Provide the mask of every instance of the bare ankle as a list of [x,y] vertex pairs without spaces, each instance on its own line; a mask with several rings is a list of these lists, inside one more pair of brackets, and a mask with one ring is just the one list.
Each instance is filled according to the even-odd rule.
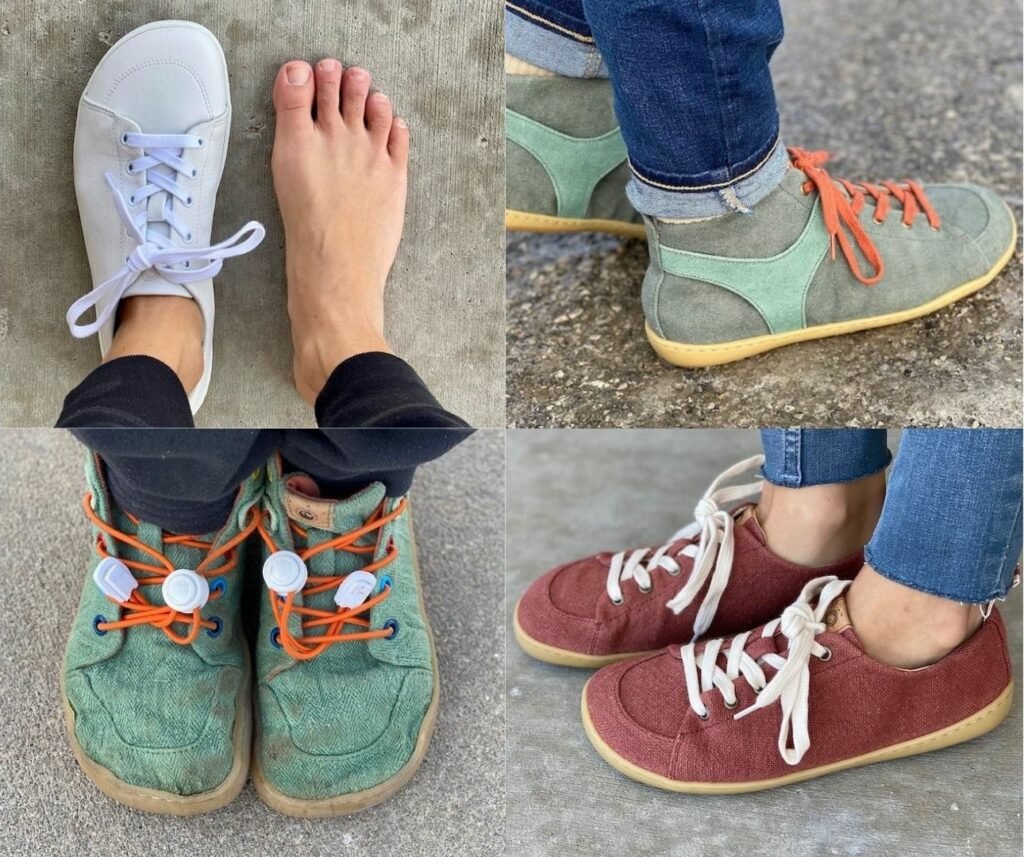
[[798,488],[788,488],[766,484],[756,514],[770,548],[781,557],[795,563],[812,567],[824,566],[845,558],[862,549],[869,539],[880,516],[885,494],[885,475],[881,472],[856,481]]
[[128,297],[121,304],[118,311],[118,324],[110,347],[103,361],[108,362],[119,357],[140,355],[152,357],[170,366],[188,393],[199,383],[204,368],[203,347],[203,318],[198,306],[190,298],[158,295]]
[[916,590],[886,578],[866,564],[846,593],[846,601],[851,623],[864,650],[878,661],[900,668],[913,669],[937,662],[970,638],[983,622],[980,608],[976,605],[962,603]]

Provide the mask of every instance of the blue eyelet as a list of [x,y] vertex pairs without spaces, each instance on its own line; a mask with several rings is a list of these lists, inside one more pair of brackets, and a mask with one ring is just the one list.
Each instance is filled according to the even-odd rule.
[[278,627],[274,627],[270,633],[270,641],[273,646],[280,649],[281,648],[280,637],[280,631]]
[[219,595],[223,595],[227,590],[227,583],[223,577],[216,577],[210,581],[209,586],[210,596]]
[[215,627],[206,631],[207,635],[212,638],[219,636],[222,630],[223,626],[221,619],[218,617],[214,616],[209,620],[214,623]]
[[99,636],[106,635],[107,631],[99,629],[98,625],[101,623],[106,623],[107,621],[105,617],[101,615],[97,614],[94,618],[93,623],[93,628],[95,633]]
[[393,639],[397,636],[399,629],[399,625],[396,619],[391,618],[385,621],[382,627],[391,629],[391,633],[388,637],[382,638],[389,640]]
[[379,588],[382,593],[385,588],[391,589],[393,585],[392,578],[386,575],[380,578],[379,583]]

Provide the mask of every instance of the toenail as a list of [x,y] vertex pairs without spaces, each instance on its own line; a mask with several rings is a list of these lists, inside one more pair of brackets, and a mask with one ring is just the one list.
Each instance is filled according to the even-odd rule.
[[365,79],[369,77],[369,73],[365,70],[357,67],[350,69],[350,76],[355,79],[360,80]]
[[310,75],[308,66],[301,63],[296,63],[288,66],[286,70],[286,77],[289,84],[296,85],[301,85],[308,82]]
[[399,127],[404,129],[408,127],[404,119],[400,117],[395,119],[395,124]]
[[319,66],[321,70],[328,72],[336,70],[339,65],[338,61],[334,59],[324,59],[319,62]]

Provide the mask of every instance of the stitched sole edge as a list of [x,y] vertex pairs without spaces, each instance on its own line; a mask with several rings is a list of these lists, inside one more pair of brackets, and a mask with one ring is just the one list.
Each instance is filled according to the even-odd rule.
[[1012,680],[994,701],[966,719],[932,733],[858,756],[780,777],[757,781],[714,783],[677,781],[646,770],[621,757],[599,737],[590,719],[587,706],[587,683],[581,696],[581,714],[586,735],[601,757],[612,767],[634,780],[668,791],[692,794],[739,794],[765,790],[800,782],[844,770],[884,761],[893,760],[932,751],[965,742],[992,730],[1005,719],[1012,705],[1013,684]]
[[589,655],[555,647],[533,639],[522,628],[519,621],[519,611],[521,600],[515,604],[513,619],[513,628],[516,641],[527,654],[536,659],[553,665],[577,668],[595,669],[625,660],[641,656],[647,652],[639,652],[603,655]]
[[[253,784],[261,799],[272,809],[284,815],[301,818],[321,818],[352,814],[377,804],[391,797],[409,781],[422,764],[435,728],[439,707],[440,679],[434,637],[424,602],[410,506],[410,542],[412,546],[414,572],[418,585],[418,597],[420,608],[429,637],[434,681],[432,697],[419,731],[413,753],[403,767],[388,779],[368,789],[321,799],[301,799],[290,796],[271,785],[264,775],[259,763],[259,752],[253,752],[251,767]],[[256,745],[260,743],[260,731],[257,724]]]
[[1011,213],[1013,224],[1013,235],[1008,248],[992,268],[984,275],[955,288],[928,302],[913,308],[883,315],[838,322],[728,342],[704,345],[682,343],[662,338],[645,322],[645,332],[657,355],[670,364],[687,368],[700,368],[730,363],[794,343],[831,337],[901,323],[928,315],[972,294],[990,283],[1006,266],[1014,254],[1017,242],[1017,224]]
[[241,793],[248,775],[251,747],[252,723],[252,708],[250,700],[251,674],[250,658],[247,645],[245,651],[245,671],[242,684],[236,699],[236,714],[232,740],[234,752],[234,761],[226,779],[214,789],[194,795],[182,795],[134,785],[120,779],[108,769],[88,756],[77,740],[75,733],[75,715],[66,695],[63,669],[60,681],[61,697],[68,737],[73,752],[84,774],[104,794],[117,802],[141,811],[164,815],[190,816],[208,813],[227,806]]
[[644,238],[646,234],[643,224],[637,224],[605,219],[587,219],[565,218],[506,209],[505,214],[505,228],[509,231],[539,233],[600,232],[625,237]]

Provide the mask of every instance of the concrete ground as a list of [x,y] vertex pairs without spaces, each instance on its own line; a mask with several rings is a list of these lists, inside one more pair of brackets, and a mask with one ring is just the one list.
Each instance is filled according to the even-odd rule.
[[671,795],[626,779],[601,760],[583,734],[579,711],[580,693],[589,672],[545,665],[526,656],[513,641],[510,610],[527,585],[549,567],[600,550],[657,543],[691,518],[693,507],[710,480],[732,462],[761,450],[756,432],[731,431],[615,431],[512,431],[508,440],[507,689],[507,823],[509,852],[523,856],[613,854],[718,857],[722,855],[836,857],[1004,857],[1021,854],[1021,597],[1016,590],[1002,610],[1008,624],[1019,694],[1008,721],[986,736],[948,750],[855,770],[760,794],[726,797]]
[[207,816],[184,819],[147,815],[123,808],[101,795],[79,770],[67,743],[60,709],[58,677],[70,620],[76,610],[90,552],[90,534],[81,512],[83,451],[68,434],[55,430],[9,431],[0,450],[0,468],[6,475],[0,487],[0,535],[8,584],[0,588],[0,684],[4,698],[0,720],[0,855],[131,857],[295,854],[322,857],[351,854],[494,855],[502,848],[504,712],[502,689],[504,650],[500,613],[504,543],[504,445],[500,431],[479,432],[442,459],[422,468],[413,487],[419,552],[427,602],[437,642],[442,680],[439,723],[422,767],[407,786],[388,802],[350,817],[306,822],[279,816],[262,804],[250,785],[230,807]]
[[[1021,411],[1021,267],[1019,254],[997,280],[973,297],[929,317],[899,326],[791,347],[727,366],[702,370],[675,369],[657,358],[644,337],[639,290],[648,259],[645,243],[598,236],[509,236],[506,247],[508,287],[508,424],[521,427],[837,425],[1018,425]],[[914,177],[928,181],[971,181],[995,187],[1021,218],[1021,6],[1019,0],[980,0],[974,4],[876,0],[842,4],[821,0],[783,3],[787,35],[772,64],[785,139],[798,146],[835,152],[833,174],[858,179]]]
[[109,47],[131,29],[155,19],[182,18],[203,23],[222,41],[232,79],[233,119],[229,153],[214,223],[213,240],[220,241],[253,218],[267,226],[267,236],[256,252],[227,262],[216,283],[217,315],[215,376],[198,422],[207,426],[313,426],[313,414],[291,387],[291,344],[285,308],[283,237],[270,180],[269,163],[274,132],[271,87],[277,67],[288,59],[338,56],[344,63],[365,65],[408,122],[412,133],[409,200],[404,238],[386,296],[386,330],[391,346],[420,372],[442,404],[477,426],[503,426],[503,280],[501,259],[503,144],[500,10],[491,4],[466,4],[449,0],[395,4],[375,0],[248,2],[139,0],[84,3],[73,0],[10,0],[0,11],[0,237],[3,249],[0,265],[0,425],[52,426],[65,394],[99,362],[97,342],[73,340],[63,320],[68,304],[91,287],[75,199],[71,158],[77,103],[91,71]]

